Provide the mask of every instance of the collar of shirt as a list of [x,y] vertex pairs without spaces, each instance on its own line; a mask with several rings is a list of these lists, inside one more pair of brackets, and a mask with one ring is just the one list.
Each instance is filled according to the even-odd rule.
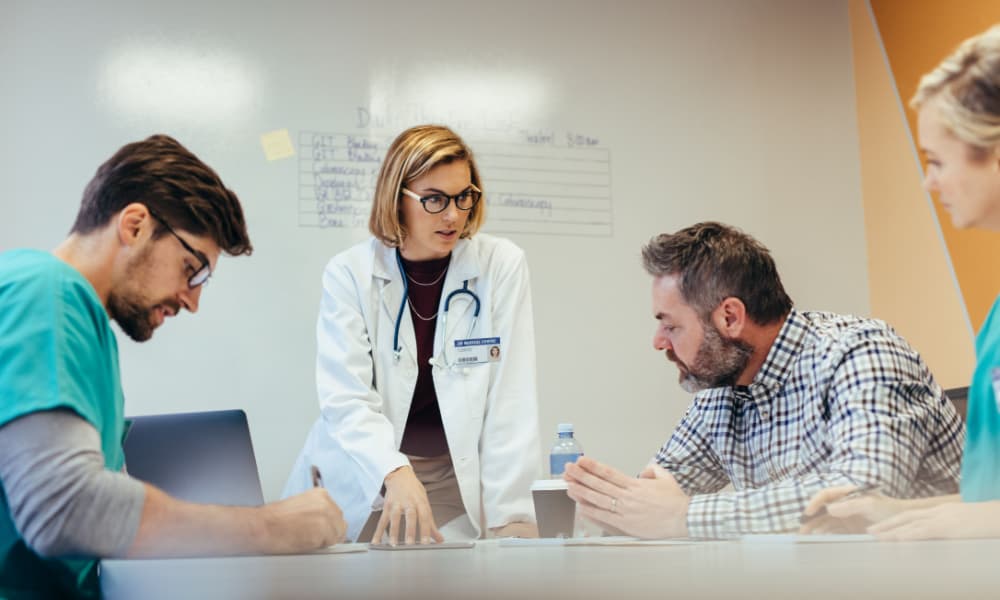
[[777,336],[772,344],[764,362],[749,386],[745,387],[737,386],[734,391],[738,397],[741,391],[745,391],[756,403],[760,404],[770,398],[780,390],[791,373],[792,367],[802,351],[803,344],[808,330],[808,322],[794,307],[789,313]]

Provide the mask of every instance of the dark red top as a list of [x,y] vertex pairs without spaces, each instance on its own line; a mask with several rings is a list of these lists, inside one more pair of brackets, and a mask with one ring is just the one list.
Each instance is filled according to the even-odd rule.
[[433,346],[439,307],[450,256],[444,258],[426,261],[410,261],[402,259],[404,269],[407,279],[409,305],[416,341],[418,374],[408,417],[401,443],[400,451],[408,455],[427,457],[439,456],[449,451],[432,376],[432,366],[428,363],[433,354]]

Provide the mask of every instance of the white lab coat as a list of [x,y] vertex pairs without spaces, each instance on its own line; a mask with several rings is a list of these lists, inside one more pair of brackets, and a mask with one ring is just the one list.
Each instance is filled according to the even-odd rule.
[[[535,522],[529,486],[539,475],[539,446],[533,318],[528,269],[523,251],[508,240],[481,234],[456,244],[444,283],[433,348],[433,380],[462,500],[477,537],[483,535],[483,524],[489,529],[517,521]],[[393,356],[393,333],[404,289],[393,249],[372,238],[334,257],[324,270],[322,299],[317,326],[318,355],[316,376],[321,415],[309,433],[284,490],[285,497],[311,487],[310,464],[319,467],[325,484],[347,519],[349,540],[357,538],[372,509],[381,507],[380,491],[386,475],[409,461],[399,450],[417,377],[416,344],[409,309],[403,311],[399,337],[402,354],[397,364]],[[463,367],[448,367],[444,359],[453,359],[453,340],[466,337],[501,337],[501,361]],[[461,288],[466,279],[481,301],[480,315],[472,335],[467,334],[474,310],[469,296],[463,293],[453,299],[443,328],[444,300],[451,291]]]

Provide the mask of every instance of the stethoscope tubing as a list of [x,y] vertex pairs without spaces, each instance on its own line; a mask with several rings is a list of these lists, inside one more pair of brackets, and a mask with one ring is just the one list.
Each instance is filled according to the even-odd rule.
[[[399,336],[402,319],[408,297],[408,282],[398,247],[395,253],[397,265],[402,279],[403,293],[394,326],[393,351],[395,363],[400,360],[402,349],[399,343]],[[479,297],[468,287],[469,279],[463,281],[463,287],[450,292],[446,298],[444,303],[442,317],[442,327],[446,325],[448,312],[451,301],[455,296],[463,294],[469,295],[475,307],[468,335],[470,335],[474,329],[480,313],[481,303]]]

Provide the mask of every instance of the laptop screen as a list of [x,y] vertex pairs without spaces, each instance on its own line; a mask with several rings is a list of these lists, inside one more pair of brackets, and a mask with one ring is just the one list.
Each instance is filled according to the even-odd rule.
[[242,410],[213,411],[129,417],[123,445],[127,472],[132,476],[158,487],[173,497],[192,502],[227,505],[256,506],[263,504],[263,496],[246,416]]

